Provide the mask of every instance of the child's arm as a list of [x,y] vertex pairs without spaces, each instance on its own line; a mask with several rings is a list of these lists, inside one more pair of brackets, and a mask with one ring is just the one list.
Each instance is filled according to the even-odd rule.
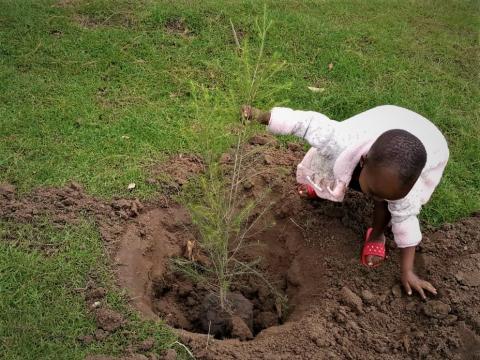
[[420,294],[423,299],[427,299],[424,290],[427,290],[432,293],[436,295],[437,293],[436,289],[428,282],[419,278],[414,272],[414,268],[415,246],[400,249],[401,251],[401,280],[404,287],[408,294],[408,295],[412,295],[412,289],[416,290]]
[[247,105],[242,107],[242,114],[243,118],[256,121],[263,124],[268,125],[268,130],[275,134],[286,135],[294,135],[303,138],[312,146],[327,153],[331,153],[334,149],[329,147],[335,147],[334,137],[338,127],[338,123],[330,119],[326,116],[320,113],[309,111],[294,110],[287,108],[276,107],[269,112],[265,112]]
[[419,278],[414,271],[414,262],[416,246],[421,242],[422,236],[417,215],[420,213],[421,205],[418,200],[418,196],[414,187],[407,197],[397,201],[389,202],[388,208],[392,216],[392,229],[394,236],[396,242],[401,251],[401,281],[407,293],[411,295],[413,290],[417,291],[423,299],[427,299],[424,290],[426,290],[433,294],[437,293],[435,288],[428,282]]

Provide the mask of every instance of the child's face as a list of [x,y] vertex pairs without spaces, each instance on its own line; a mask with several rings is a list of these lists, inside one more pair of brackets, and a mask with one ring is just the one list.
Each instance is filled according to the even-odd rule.
[[387,167],[376,167],[369,164],[368,159],[364,158],[363,161],[363,166],[359,177],[359,181],[362,192],[370,196],[376,201],[387,200],[397,200],[406,196],[411,189],[411,186],[406,186],[401,183],[395,170]]

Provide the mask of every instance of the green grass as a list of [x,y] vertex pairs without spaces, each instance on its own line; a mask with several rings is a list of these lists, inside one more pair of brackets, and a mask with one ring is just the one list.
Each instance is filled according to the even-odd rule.
[[[12,182],[23,192],[40,185],[61,185],[72,179],[82,182],[91,193],[106,196],[126,194],[126,184],[135,180],[139,197],[150,197],[156,190],[145,182],[149,166],[160,163],[168,153],[201,152],[205,149],[205,129],[217,135],[216,152],[222,152],[232,141],[231,130],[237,119],[234,99],[240,102],[238,79],[243,77],[230,28],[230,19],[254,50],[258,44],[253,21],[263,12],[263,4],[253,1],[142,1],[70,1],[60,8],[51,1],[2,1],[0,20],[0,180]],[[454,220],[479,207],[478,151],[479,127],[478,48],[479,5],[474,1],[437,2],[433,1],[267,1],[269,16],[274,22],[268,36],[264,57],[286,60],[287,68],[269,81],[269,87],[281,89],[272,97],[259,95],[256,105],[266,107],[277,104],[320,111],[335,119],[341,120],[374,106],[387,103],[405,106],[430,118],[444,131],[450,143],[452,156],[444,181],[426,212],[428,220],[435,223]],[[203,108],[195,116],[196,102],[192,85],[206,87],[218,111]],[[312,93],[306,88],[310,85],[326,88],[324,93]],[[327,70],[330,62],[334,64],[333,71]]]
[[[235,0],[175,1],[80,0],[62,1],[32,1],[0,0],[0,180],[15,184],[22,193],[41,185],[60,186],[73,179],[84,184],[89,193],[108,198],[114,195],[126,196],[128,183],[136,182],[135,196],[153,198],[157,190],[146,182],[150,167],[161,162],[170,154],[185,152],[203,153],[210,147],[218,155],[233,143],[238,122],[238,107],[244,100],[245,71],[236,52],[229,20],[247,41],[253,55],[260,45],[255,33],[255,18],[262,15],[264,2]],[[475,1],[416,1],[412,0],[332,1],[268,0],[268,17],[275,22],[267,36],[265,59],[285,60],[286,66],[260,89],[255,105],[266,108],[280,104],[322,112],[334,119],[342,120],[374,106],[389,103],[407,107],[431,119],[445,134],[450,144],[451,158],[442,182],[422,214],[424,220],[434,224],[456,220],[480,208],[480,173],[477,169],[480,145],[478,68],[479,64],[479,3]],[[67,358],[80,358],[87,352],[119,353],[129,340],[117,335],[100,348],[81,348],[75,340],[77,335],[93,328],[80,297],[71,292],[72,287],[84,284],[90,271],[106,272],[99,239],[91,225],[57,231],[53,229],[41,230],[38,239],[35,231],[2,222],[2,228],[18,240],[16,245],[0,242],[1,305],[2,358],[55,358],[54,354],[64,353]],[[138,336],[154,329],[165,337],[165,348],[171,339],[161,328],[135,320],[129,329]],[[62,245],[58,253],[48,257],[21,239]],[[324,93],[312,93],[306,86],[324,87]]]
[[[67,226],[59,231],[46,222],[35,225],[0,222],[0,291],[1,295],[0,310],[0,353],[2,359],[83,359],[86,354],[95,353],[122,354],[130,344],[137,344],[151,335],[156,339],[156,346],[154,350],[158,352],[173,345],[175,338],[161,323],[143,322],[128,308],[126,298],[116,289],[110,276],[98,233],[93,224],[85,221],[78,227]],[[96,328],[92,317],[87,314],[82,292],[76,291],[84,287],[89,279],[94,279],[98,286],[103,286],[109,289],[106,300],[107,306],[125,314],[128,322],[122,329],[118,330],[103,341],[84,346],[76,339],[80,336],[93,334]]]

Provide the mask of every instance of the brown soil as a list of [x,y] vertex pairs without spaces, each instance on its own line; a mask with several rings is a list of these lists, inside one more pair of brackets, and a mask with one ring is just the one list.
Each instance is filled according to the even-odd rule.
[[205,167],[202,159],[197,156],[186,154],[179,154],[170,157],[166,162],[154,167],[150,171],[152,175],[151,182],[165,182],[169,181],[169,184],[164,184],[178,188],[186,184],[193,177],[204,171]]
[[[478,359],[480,355],[480,218],[478,214],[454,224],[447,224],[436,230],[427,229],[417,257],[417,271],[437,287],[440,294],[424,303],[416,296],[409,297],[402,290],[398,282],[399,256],[391,241],[391,258],[377,270],[369,270],[361,266],[358,261],[363,232],[370,222],[371,204],[359,193],[350,193],[342,204],[320,201],[306,201],[297,197],[294,173],[296,165],[304,153],[297,144],[290,144],[286,150],[275,142],[256,139],[247,147],[258,150],[256,163],[249,170],[252,177],[242,185],[244,198],[260,198],[268,186],[273,190],[265,201],[274,203],[241,255],[243,260],[260,258],[259,268],[279,293],[288,296],[288,306],[279,302],[262,280],[252,276],[244,276],[232,289],[232,294],[241,294],[252,305],[252,320],[236,315],[230,319],[230,334],[239,338],[222,340],[200,333],[202,320],[211,307],[205,307],[207,290],[204,285],[194,283],[169,269],[170,257],[186,256],[187,244],[195,244],[195,233],[186,210],[172,202],[143,206],[136,200],[117,199],[107,204],[86,195],[77,183],[61,189],[38,189],[26,197],[18,198],[9,185],[0,185],[0,218],[31,222],[47,214],[59,226],[77,221],[80,215],[89,214],[96,220],[116,264],[119,284],[127,289],[134,305],[147,317],[156,319],[159,315],[176,328],[183,342],[192,349],[198,359],[364,359],[369,358],[402,359]],[[98,287],[85,294],[88,304],[105,295]],[[193,248],[194,257],[201,265],[208,262],[197,248]],[[117,319],[102,310],[95,310],[99,319]],[[232,156],[226,155],[221,160],[228,166]]]
[[124,233],[124,226],[129,220],[138,216],[143,207],[138,199],[115,199],[108,203],[87,195],[80,184],[73,182],[63,188],[53,188],[49,187],[39,188],[26,196],[20,197],[16,194],[15,187],[8,184],[0,184],[0,219],[13,220],[20,222],[30,223],[40,220],[46,216],[59,228],[67,224],[78,224],[82,216],[92,218],[98,224],[101,235],[107,246],[108,252],[113,252],[119,239],[120,235]]
[[[199,359],[266,359],[373,358],[462,358],[478,350],[478,335],[480,328],[478,283],[480,218],[476,216],[434,231],[427,230],[417,258],[418,273],[433,282],[440,292],[436,299],[424,303],[417,297],[407,297],[398,283],[398,253],[390,241],[392,255],[385,265],[373,272],[360,266],[358,261],[362,235],[370,221],[372,206],[360,193],[350,193],[342,204],[320,201],[304,201],[295,192],[294,170],[303,153],[297,144],[289,144],[288,149],[279,148],[274,139],[257,137],[250,141],[249,149],[260,149],[255,166],[249,169],[253,176],[243,185],[245,198],[260,198],[268,186],[273,190],[266,201],[274,202],[257,234],[249,239],[251,246],[241,254],[244,259],[261,258],[261,269],[275,287],[289,298],[286,313],[262,281],[254,277],[242,278],[233,289],[234,293],[240,293],[253,304],[253,341],[235,339],[219,340],[207,335],[195,333],[206,329],[200,323],[208,309],[202,308],[207,289],[167,270],[168,257],[185,255],[186,243],[195,239],[188,216],[179,205],[145,212],[137,219],[148,235],[142,245],[151,248],[146,254],[132,242],[132,236],[124,237],[120,248],[131,256],[136,253],[135,267],[138,274],[150,274],[139,290],[138,282],[133,298],[142,298],[149,303],[149,308],[179,330],[180,338],[191,347]],[[247,324],[237,337],[249,340]],[[227,153],[221,160],[227,167],[233,157]],[[121,272],[130,273],[126,260]],[[217,334],[210,327],[210,335]]]

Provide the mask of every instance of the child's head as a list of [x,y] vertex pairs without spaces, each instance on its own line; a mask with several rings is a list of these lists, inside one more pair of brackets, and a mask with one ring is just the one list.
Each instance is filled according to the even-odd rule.
[[359,180],[362,191],[378,200],[397,200],[406,196],[414,185],[421,173],[425,165],[427,156],[425,148],[420,140],[415,136],[404,130],[396,129],[387,131],[384,133],[375,141],[367,155],[362,158],[362,169]]

